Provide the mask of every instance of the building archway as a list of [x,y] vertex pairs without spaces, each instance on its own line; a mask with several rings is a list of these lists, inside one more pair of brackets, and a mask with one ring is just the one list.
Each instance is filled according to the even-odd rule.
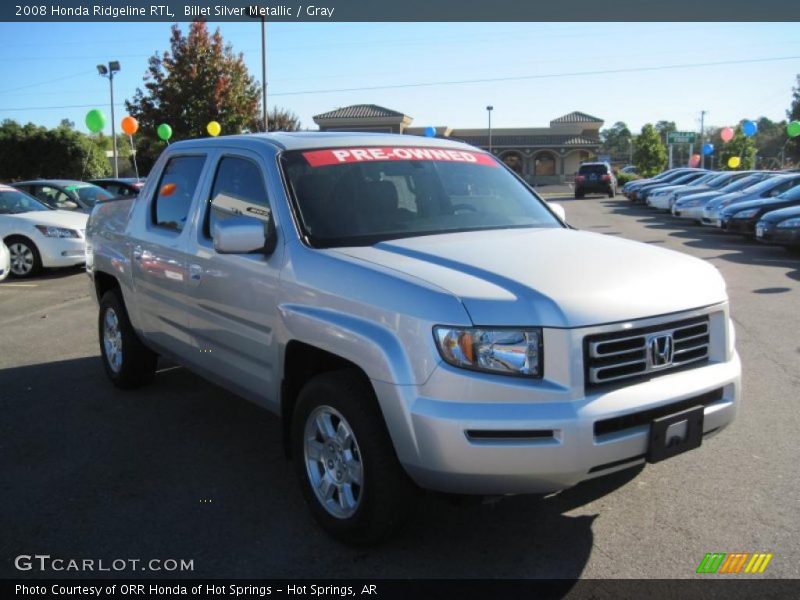
[[511,169],[522,177],[524,172],[523,167],[523,157],[521,153],[516,151],[507,151],[500,156],[501,160]]
[[534,164],[534,175],[538,177],[545,177],[554,176],[557,174],[556,163],[556,157],[553,153],[546,151],[535,154],[533,162]]

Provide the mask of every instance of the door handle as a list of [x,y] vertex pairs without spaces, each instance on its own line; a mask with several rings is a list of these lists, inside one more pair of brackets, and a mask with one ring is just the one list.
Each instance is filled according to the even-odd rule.
[[203,270],[202,266],[197,264],[191,264],[189,267],[189,273],[190,279],[195,280],[200,280],[202,276]]
[[141,260],[143,253],[142,246],[138,245],[133,248],[133,250],[132,255],[134,260]]

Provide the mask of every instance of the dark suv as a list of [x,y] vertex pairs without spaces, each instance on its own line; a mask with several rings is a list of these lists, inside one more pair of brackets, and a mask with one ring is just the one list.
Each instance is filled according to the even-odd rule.
[[613,198],[616,194],[617,181],[609,164],[604,162],[598,162],[594,163],[585,163],[581,164],[575,178],[575,199],[583,198],[586,193],[603,193]]

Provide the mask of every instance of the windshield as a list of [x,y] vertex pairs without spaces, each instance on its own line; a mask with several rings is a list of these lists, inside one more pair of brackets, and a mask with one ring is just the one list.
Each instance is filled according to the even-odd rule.
[[770,191],[774,187],[781,184],[786,179],[779,177],[767,177],[767,178],[754,184],[742,190],[743,191],[749,194],[759,194]]
[[717,174],[712,172],[713,173],[708,173],[700,177],[689,184],[693,186],[697,185],[704,184],[708,182],[717,177]]
[[98,200],[106,200],[113,197],[109,192],[98,186],[91,184],[77,184],[66,187],[65,190],[74,197],[77,196],[82,203],[92,208]]
[[383,240],[443,233],[522,227],[561,227],[560,223],[531,191],[494,158],[483,152],[447,149],[400,147],[378,148],[373,147],[286,152],[282,158],[283,168],[295,202],[295,209],[310,243],[318,247],[369,245]]
[[707,186],[716,189],[722,187],[730,181],[734,174],[732,173],[723,173],[716,176],[707,183]]
[[742,190],[764,179],[762,175],[751,175],[732,182],[719,190],[720,192],[728,193]]
[[800,200],[800,186],[796,186],[777,196],[777,198],[784,200]]
[[51,209],[32,197],[24,193],[12,188],[2,187],[0,190],[0,214],[18,214],[37,211],[49,211]]
[[682,184],[688,183],[694,181],[700,177],[701,177],[701,173],[691,172],[685,174],[672,182],[677,185]]

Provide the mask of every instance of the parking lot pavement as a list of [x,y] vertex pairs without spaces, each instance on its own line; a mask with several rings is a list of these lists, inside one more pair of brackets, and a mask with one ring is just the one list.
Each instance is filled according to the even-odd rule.
[[497,503],[456,505],[437,497],[423,497],[414,519],[398,538],[374,549],[350,549],[328,539],[311,521],[287,462],[282,458],[277,419],[185,371],[167,366],[147,389],[123,394],[106,383],[97,354],[96,313],[82,273],[55,274],[29,282],[37,287],[0,286],[0,463],[5,511],[0,512],[0,577],[19,576],[12,559],[22,553],[86,558],[181,558],[194,560],[194,572],[179,574],[201,577],[666,577],[692,577],[705,552],[773,552],[767,576],[800,577],[800,480],[797,476],[800,384],[800,260],[779,248],[764,247],[630,205],[626,200],[591,197],[583,200],[562,199],[570,222],[577,227],[674,249],[707,259],[721,270],[728,283],[744,374],[744,400],[736,423],[700,449],[648,467],[588,483],[549,498],[513,497]]

